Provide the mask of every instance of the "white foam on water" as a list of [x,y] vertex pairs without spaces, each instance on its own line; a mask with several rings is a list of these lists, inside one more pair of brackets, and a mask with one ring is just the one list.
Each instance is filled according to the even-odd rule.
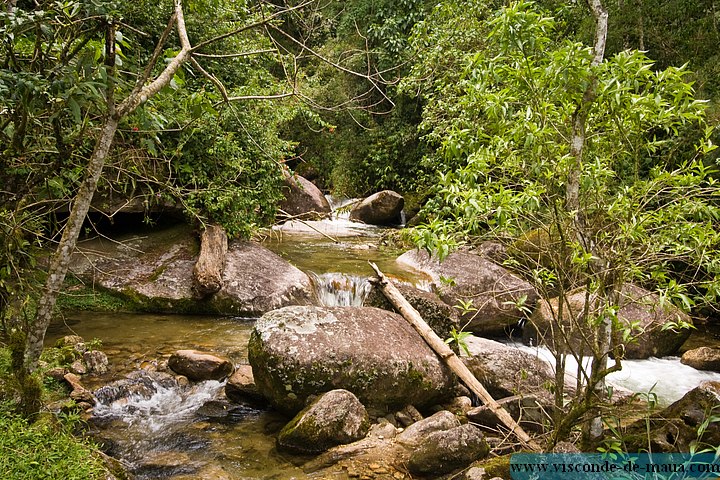
[[[667,405],[677,400],[701,383],[709,380],[720,381],[720,373],[697,370],[681,363],[679,357],[670,357],[656,358],[652,357],[644,360],[622,360],[622,370],[610,374],[607,378],[609,384],[617,387],[621,387],[636,393],[656,393],[659,403]],[[544,347],[531,347],[514,342],[513,346],[527,352],[534,354],[554,368],[555,360],[550,350]],[[566,363],[566,379],[571,382],[575,382],[578,364],[573,357],[568,357]],[[591,359],[586,356],[583,360],[584,368],[589,369]]]
[[131,395],[108,404],[97,403],[92,414],[98,417],[110,416],[120,418],[127,424],[137,429],[153,433],[158,432],[168,427],[188,420],[205,403],[217,397],[220,390],[224,387],[224,383],[216,381],[204,381],[187,390],[175,387],[170,388],[155,384],[156,391],[149,396],[138,394]]
[[333,272],[321,274],[310,272],[309,274],[312,279],[315,286],[316,294],[321,305],[330,307],[337,306],[362,306],[364,301],[371,289],[368,277]]

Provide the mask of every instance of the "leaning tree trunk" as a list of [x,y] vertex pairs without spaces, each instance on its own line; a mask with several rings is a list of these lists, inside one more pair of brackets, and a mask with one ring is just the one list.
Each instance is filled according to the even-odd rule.
[[[39,303],[35,323],[29,326],[27,334],[24,367],[28,374],[36,370],[43,346],[45,334],[52,318],[59,293],[68,270],[71,256],[74,250],[113,141],[120,120],[130,114],[169,83],[181,66],[190,58],[191,48],[186,31],[181,0],[174,0],[174,12],[156,47],[152,57],[133,90],[124,101],[115,108],[112,102],[112,87],[108,93],[108,114],[88,164],[84,180],[75,198],[60,241],[51,259],[46,282]],[[146,84],[156,63],[164,50],[163,46],[173,29],[173,25],[177,26],[177,31],[181,44],[181,50],[155,79]]]
[[465,384],[472,392],[476,394],[495,415],[518,439],[525,448],[538,452],[543,450],[512,417],[489,393],[447,344],[441,339],[437,335],[422,318],[415,308],[409,303],[397,289],[384,275],[375,264],[369,263],[379,278],[375,281],[385,296],[390,301],[421,336],[425,341],[445,363]]
[[52,318],[58,295],[69,267],[70,259],[75,247],[99,180],[118,125],[119,119],[114,117],[109,117],[106,122],[89,162],[85,178],[75,198],[71,211],[64,228],[63,234],[56,250],[51,259],[46,284],[39,302],[36,320],[27,333],[25,360],[26,369],[30,372],[35,371],[42,349],[46,331]]

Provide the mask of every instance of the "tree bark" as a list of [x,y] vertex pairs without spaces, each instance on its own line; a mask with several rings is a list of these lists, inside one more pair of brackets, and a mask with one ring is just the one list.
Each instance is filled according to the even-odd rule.
[[[74,250],[113,141],[120,119],[129,114],[168,84],[178,70],[188,58],[191,48],[186,32],[181,0],[174,0],[174,16],[182,48],[178,54],[153,81],[146,85],[139,84],[117,108],[112,104],[110,93],[108,97],[108,114],[88,164],[84,179],[74,201],[60,241],[51,259],[46,282],[40,298],[35,323],[28,328],[24,361],[24,366],[28,374],[34,372],[37,368],[47,329],[52,319],[58,296],[68,270],[71,256]],[[160,44],[156,47],[156,52],[163,50]],[[167,35],[162,35],[161,43],[167,39]],[[166,32],[172,27],[170,23]],[[147,68],[146,75],[151,70]]]
[[488,406],[502,423],[519,439],[523,446],[537,452],[543,449],[532,439],[501,405],[497,403],[472,373],[445,342],[438,337],[435,333],[397,289],[384,275],[375,264],[369,263],[379,277],[375,282],[387,298],[423,338],[426,342],[436,353],[466,385],[473,392]]
[[60,241],[56,250],[51,259],[48,275],[42,295],[39,301],[35,323],[29,328],[25,356],[25,367],[30,373],[35,370],[43,348],[45,334],[52,318],[59,291],[63,284],[69,266],[70,260],[80,234],[85,217],[88,211],[108,154],[113,142],[119,119],[115,117],[108,117],[89,161],[85,178],[75,198]]
[[204,298],[217,292],[222,288],[224,267],[228,248],[228,238],[224,229],[220,226],[214,225],[210,225],[205,229],[201,235],[201,245],[199,257],[193,269],[193,288],[196,295],[200,298]]

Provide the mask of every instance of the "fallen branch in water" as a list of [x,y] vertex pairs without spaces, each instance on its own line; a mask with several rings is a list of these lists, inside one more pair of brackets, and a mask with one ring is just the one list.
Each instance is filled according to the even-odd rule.
[[482,400],[486,406],[490,408],[500,421],[519,439],[523,446],[539,453],[543,449],[532,439],[501,405],[497,403],[484,387],[450,348],[428,325],[421,316],[385,276],[374,263],[369,262],[378,277],[373,283],[379,286],[384,295],[398,310],[405,319],[409,322],[428,344],[466,385],[466,386]]

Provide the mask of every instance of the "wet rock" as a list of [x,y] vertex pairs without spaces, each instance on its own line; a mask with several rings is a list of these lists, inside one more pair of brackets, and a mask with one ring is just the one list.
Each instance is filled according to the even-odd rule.
[[455,382],[451,372],[403,318],[391,312],[369,307],[286,307],[268,313],[257,321],[248,345],[248,355],[258,389],[273,406],[292,415],[303,408],[308,397],[333,389],[341,388],[353,392],[366,407],[379,410],[397,409],[409,404],[422,408],[449,399]]
[[97,389],[94,394],[98,401],[106,405],[109,405],[116,402],[125,402],[131,397],[149,398],[158,392],[158,388],[173,389],[180,387],[175,377],[166,373],[141,370],[129,373],[126,378],[118,380]]
[[234,373],[230,376],[225,387],[225,394],[231,401],[240,403],[247,402],[258,404],[263,404],[267,402],[259,391],[253,377],[252,368],[250,365],[241,365],[236,368]]
[[681,362],[698,370],[703,370],[720,372],[720,348],[704,347],[700,347],[695,349],[689,350],[682,355]]
[[319,453],[337,445],[346,444],[359,440],[365,436],[370,426],[367,412],[365,408],[354,395],[346,390],[338,389],[321,395],[281,430],[278,437],[278,444],[281,448],[299,453]]
[[463,251],[452,253],[442,262],[420,250],[411,250],[400,256],[397,262],[425,273],[432,277],[434,285],[441,299],[449,305],[459,305],[461,301],[470,302],[473,309],[461,316],[461,324],[469,323],[464,329],[482,335],[502,335],[515,326],[524,315],[523,311],[518,307],[533,308],[539,296],[530,284],[506,269],[481,256]]
[[216,380],[222,380],[231,374],[233,370],[233,366],[229,359],[205,352],[194,350],[178,350],[168,359],[168,365],[174,372],[185,376],[191,380],[195,381]]
[[81,360],[74,360],[68,368],[71,373],[78,375],[83,375],[88,373],[88,369],[84,362]]
[[284,195],[284,199],[280,204],[280,209],[293,217],[307,219],[316,219],[328,217],[331,211],[331,206],[320,189],[307,179],[303,177],[293,173],[288,170],[283,170],[283,184],[282,191]]
[[467,466],[474,461],[487,456],[489,452],[489,447],[480,429],[470,424],[465,424],[451,429],[430,434],[413,450],[408,463],[408,468],[411,473],[421,475],[441,475]]
[[71,270],[81,278],[100,286],[146,312],[199,313],[257,316],[281,306],[313,303],[312,285],[308,276],[274,253],[256,243],[240,241],[231,242],[228,249],[220,290],[208,298],[196,300],[193,290],[193,268],[198,258],[198,240],[188,226],[176,226],[141,236],[130,236],[111,242],[100,239],[80,243],[78,252],[72,255]]
[[366,198],[354,206],[350,213],[350,220],[361,222],[374,225],[397,225],[401,223],[401,212],[404,205],[404,198],[399,194],[390,190],[386,190],[374,194]]
[[156,451],[145,454],[134,472],[145,478],[162,478],[173,475],[193,473],[197,471],[201,465],[197,462],[193,462],[187,453],[175,451]]
[[[679,400],[649,418],[649,427],[645,419],[641,419],[629,426],[624,433],[623,440],[628,451],[639,451],[650,448],[652,452],[687,452],[696,441],[700,447],[707,446],[715,447],[720,444],[720,422],[712,421],[710,417],[716,414],[720,400],[720,382],[712,381],[705,381],[689,392]],[[704,432],[700,438],[699,431],[702,425]]]
[[92,393],[83,386],[79,377],[73,373],[67,373],[64,378],[70,386],[71,388],[70,398],[76,402],[81,403],[86,403],[90,405],[95,405],[96,401]]
[[[399,282],[393,281],[393,285],[397,288],[404,297],[420,314],[426,322],[440,338],[448,338],[452,329],[459,330],[461,326],[459,322],[458,311],[443,301],[436,293],[424,291],[412,286]],[[376,307],[391,311],[398,312],[378,288],[373,286],[364,303],[365,306],[369,306]]]
[[[667,303],[663,306],[658,295],[634,285],[626,284],[621,290],[618,318],[626,327],[637,322],[637,327],[632,334],[637,339],[624,344],[624,357],[628,359],[645,359],[652,356],[660,357],[674,354],[690,335],[690,329],[678,330],[663,328],[667,323],[691,323],[690,317],[679,309]],[[548,301],[541,300],[523,331],[523,339],[525,343],[535,345],[539,343],[552,344],[549,332],[550,327],[557,315],[559,304],[559,297]],[[566,297],[562,323],[567,328],[574,323],[586,324],[583,315],[586,310],[586,290],[580,289],[569,293]],[[570,341],[576,350],[583,342],[583,335],[592,338],[588,329],[583,333],[579,331],[570,334]],[[590,295],[590,310],[599,308],[596,295]]]

